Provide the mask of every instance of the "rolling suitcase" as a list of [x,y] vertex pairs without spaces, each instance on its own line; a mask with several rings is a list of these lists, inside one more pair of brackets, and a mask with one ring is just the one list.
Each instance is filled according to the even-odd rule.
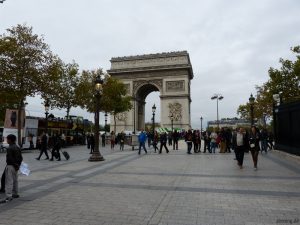
[[62,151],[62,153],[67,161],[68,159],[69,161],[70,156],[68,152],[64,151]]

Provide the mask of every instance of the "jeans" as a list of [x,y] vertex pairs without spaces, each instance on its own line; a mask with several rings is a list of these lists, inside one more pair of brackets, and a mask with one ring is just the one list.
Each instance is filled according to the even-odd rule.
[[191,154],[192,144],[192,142],[187,142],[187,153],[190,154]]
[[210,145],[211,146],[210,149],[210,153],[215,153],[216,146],[217,146],[216,142],[211,142]]
[[261,152],[265,151],[266,153],[267,151],[267,146],[268,148],[267,141],[268,140],[261,140]]
[[5,171],[5,190],[7,197],[12,197],[13,194],[16,195],[18,194],[18,171],[15,170],[14,166],[10,165],[7,165]]
[[142,146],[145,152],[146,154],[147,152],[147,151],[145,147],[145,142],[140,142],[139,145],[139,153],[137,154],[140,154],[141,150]]

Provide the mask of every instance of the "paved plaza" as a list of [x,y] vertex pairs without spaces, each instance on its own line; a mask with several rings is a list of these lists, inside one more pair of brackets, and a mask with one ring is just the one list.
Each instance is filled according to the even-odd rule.
[[[237,225],[282,224],[300,224],[300,160],[296,157],[292,157],[276,151],[271,151],[267,154],[259,155],[258,171],[254,171],[250,154],[245,155],[244,169],[239,169],[234,158],[234,154],[213,154],[203,153],[187,155],[185,143],[181,141],[179,150],[160,154],[154,153],[152,148],[145,155],[143,151],[140,156],[128,146],[121,153],[118,149],[118,145],[113,152],[108,148],[101,148],[101,152],[106,160],[102,162],[88,162],[89,152],[85,146],[79,146],[66,148],[72,157],[67,162],[62,156],[62,161],[35,160],[39,151],[23,152],[24,162],[28,163],[32,172],[28,177],[19,175],[20,191],[20,198],[5,204],[0,204],[0,224],[21,225],[46,224],[69,225],[87,225],[91,224],[110,225],[148,225],[223,224]],[[5,165],[5,153],[0,153],[0,168],[2,172]]]

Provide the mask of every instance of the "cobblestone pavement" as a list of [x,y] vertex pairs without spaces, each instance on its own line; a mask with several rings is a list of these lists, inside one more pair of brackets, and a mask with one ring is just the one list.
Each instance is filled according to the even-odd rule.
[[[85,146],[78,146],[65,149],[70,153],[71,157],[69,161],[62,159],[62,161],[34,160],[39,155],[37,151],[23,153],[24,161],[29,164],[32,173],[27,177],[23,175],[19,175],[20,191],[20,198],[5,204],[0,204],[0,225],[5,224],[15,225],[52,224],[62,225],[66,224],[79,225],[99,224],[104,225],[173,225],[204,224],[256,225],[263,224],[300,224],[300,162],[298,157],[291,158],[272,150],[267,154],[259,155],[258,171],[254,171],[250,154],[245,155],[244,169],[239,169],[234,159],[234,154],[213,154],[203,153],[188,155],[183,141],[178,151],[171,150],[169,154],[157,154],[151,149],[145,154],[139,155],[128,146],[121,153],[117,148],[113,151],[107,148],[101,148],[101,152],[106,160],[102,162],[88,162],[89,153]],[[0,158],[0,172],[5,165],[5,154],[1,153]]]

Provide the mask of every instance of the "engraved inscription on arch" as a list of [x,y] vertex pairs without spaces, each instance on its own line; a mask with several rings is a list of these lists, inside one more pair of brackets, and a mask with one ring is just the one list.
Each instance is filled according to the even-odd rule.
[[177,81],[167,81],[166,84],[166,90],[167,92],[180,91],[185,91],[185,81],[183,80],[179,80]]

